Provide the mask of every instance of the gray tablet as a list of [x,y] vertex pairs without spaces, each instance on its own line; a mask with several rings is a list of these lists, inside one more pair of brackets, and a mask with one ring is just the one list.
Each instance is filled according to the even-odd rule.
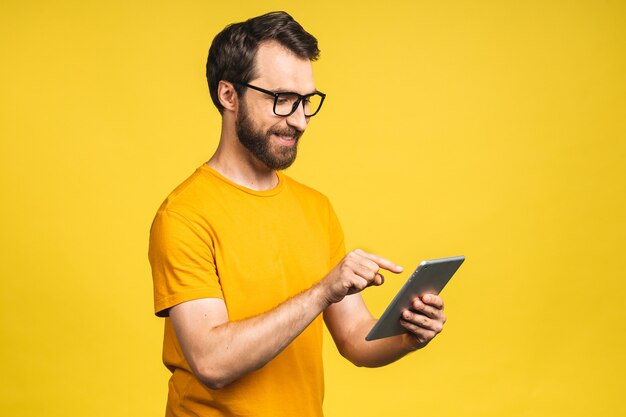
[[418,296],[428,293],[435,294],[439,294],[444,287],[458,269],[465,259],[464,255],[446,258],[422,261],[394,298],[378,321],[371,330],[365,339],[369,341],[401,334],[408,331],[400,324],[401,313],[406,309],[409,309],[412,301]]

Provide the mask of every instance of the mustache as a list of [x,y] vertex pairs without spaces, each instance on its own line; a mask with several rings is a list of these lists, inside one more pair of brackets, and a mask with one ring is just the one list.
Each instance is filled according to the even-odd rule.
[[271,128],[268,132],[268,136],[272,134],[283,136],[292,137],[297,140],[302,136],[303,132],[298,129],[292,127],[288,127],[284,128],[274,127],[275,128]]

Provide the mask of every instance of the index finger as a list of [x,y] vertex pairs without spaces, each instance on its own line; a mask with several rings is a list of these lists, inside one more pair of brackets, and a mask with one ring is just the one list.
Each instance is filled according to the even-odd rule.
[[403,271],[402,267],[389,260],[374,254],[369,253],[364,251],[360,249],[356,249],[354,252],[372,261],[378,265],[382,269],[384,269],[394,273],[399,273]]

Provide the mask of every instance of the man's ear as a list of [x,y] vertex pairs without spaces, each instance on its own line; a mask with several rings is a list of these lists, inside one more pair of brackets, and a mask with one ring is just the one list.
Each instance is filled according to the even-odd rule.
[[219,102],[223,106],[225,110],[235,111],[238,106],[238,96],[233,84],[227,81],[221,80],[218,85],[218,90],[217,94]]

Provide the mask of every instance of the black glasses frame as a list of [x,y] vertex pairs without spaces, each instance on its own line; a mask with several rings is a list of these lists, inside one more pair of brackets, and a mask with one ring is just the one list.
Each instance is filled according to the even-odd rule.
[[[274,114],[281,117],[290,117],[297,109],[301,102],[304,110],[304,104],[306,100],[310,97],[317,95],[321,97],[320,103],[316,111],[312,114],[308,115],[305,113],[305,117],[310,117],[314,116],[318,113],[321,108],[326,96],[327,95],[319,91],[315,91],[314,93],[303,95],[293,92],[275,92],[271,91],[246,83],[234,82],[237,84],[266,94],[274,97],[274,101],[273,110]],[[278,98],[282,95],[288,95],[293,95],[298,96],[298,99],[295,101],[289,114],[283,115],[277,113],[276,110]]]

